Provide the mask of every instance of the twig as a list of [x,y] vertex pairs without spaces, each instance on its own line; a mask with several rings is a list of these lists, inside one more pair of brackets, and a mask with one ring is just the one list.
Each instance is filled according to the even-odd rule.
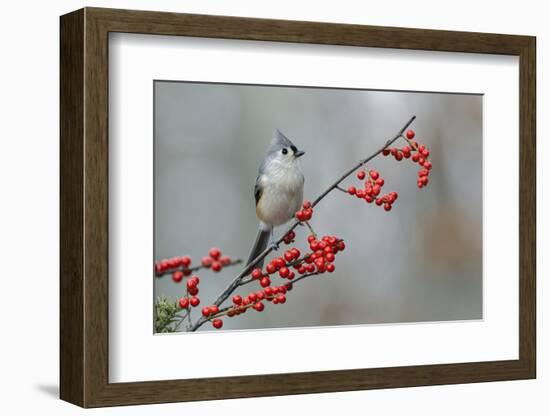
[[[378,150],[366,158],[361,160],[354,166],[341,176],[333,183],[312,202],[311,206],[314,207],[322,201],[328,194],[339,186],[345,179],[378,155],[383,152],[383,150],[392,145],[395,141],[399,139],[416,118],[416,116],[412,116],[399,131],[397,134],[390,139]],[[273,251],[274,245],[270,245],[253,260],[241,271],[218,297],[214,303],[217,306],[221,305],[239,285],[244,277],[250,273],[257,263],[261,261]],[[296,228],[302,222],[294,220],[275,245],[281,244],[288,233]],[[190,328],[189,331],[195,331],[209,319],[203,316],[196,321]]]

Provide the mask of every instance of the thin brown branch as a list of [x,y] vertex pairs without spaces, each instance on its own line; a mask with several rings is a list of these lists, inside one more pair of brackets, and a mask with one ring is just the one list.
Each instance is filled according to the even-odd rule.
[[[221,305],[234,291],[239,285],[242,280],[251,272],[255,265],[269,255],[277,246],[283,242],[284,238],[289,232],[294,230],[301,222],[297,220],[293,220],[288,229],[284,232],[275,245],[270,245],[243,269],[220,294],[214,303],[217,306]],[[395,141],[399,139],[417,117],[413,115],[404,125],[397,134],[388,140],[382,147],[366,158],[361,160],[354,166],[342,175],[324,191],[312,202],[311,206],[314,207],[318,204],[331,192],[335,189],[347,178],[357,170],[383,152],[383,150],[392,145]],[[188,331],[195,331],[209,319],[203,316],[196,321]]]

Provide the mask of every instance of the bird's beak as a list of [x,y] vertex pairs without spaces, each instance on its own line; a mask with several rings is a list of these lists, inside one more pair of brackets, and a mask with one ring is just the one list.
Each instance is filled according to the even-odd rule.
[[296,151],[294,154],[295,157],[298,158],[304,155],[305,153],[304,151],[298,150],[300,151]]

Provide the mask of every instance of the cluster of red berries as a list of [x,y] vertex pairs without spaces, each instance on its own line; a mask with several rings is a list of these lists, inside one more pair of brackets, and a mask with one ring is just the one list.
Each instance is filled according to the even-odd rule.
[[223,267],[231,264],[231,258],[228,256],[222,256],[221,249],[214,247],[210,249],[209,254],[201,259],[201,265],[205,268],[211,268],[215,272],[221,271]]
[[293,247],[285,251],[282,257],[275,257],[266,265],[264,270],[257,268],[252,271],[251,276],[253,280],[259,281],[260,286],[265,288],[270,286],[272,276],[276,274],[281,278],[291,281],[295,278],[296,272],[302,275],[312,273],[334,272],[335,268],[334,262],[337,253],[345,249],[345,245],[344,241],[334,236],[324,236],[320,241],[312,234],[308,236],[308,241],[311,252],[307,253],[302,257],[299,248]]
[[409,145],[405,146],[401,149],[397,148],[388,148],[383,150],[382,152],[384,156],[392,155],[397,161],[401,161],[403,158],[408,159],[410,158],[414,163],[418,163],[421,167],[418,173],[418,177],[417,184],[420,189],[428,184],[428,178],[432,165],[431,161],[429,160],[430,150],[423,144],[418,144],[414,139],[416,133],[412,130],[407,130],[405,137]]
[[[199,276],[193,276],[186,281],[187,294],[179,299],[179,307],[182,309],[188,309],[191,307],[196,307],[200,305],[200,300],[198,296],[199,290],[198,286],[200,282]],[[201,312],[204,317],[210,317],[219,313],[219,309],[217,305],[210,305],[202,308]],[[218,329],[222,327],[223,323],[220,319],[213,319],[212,322],[214,327]]]
[[253,291],[243,298],[241,295],[234,295],[232,299],[233,305],[227,312],[228,317],[232,317],[243,313],[250,308],[252,308],[258,312],[262,312],[265,308],[264,301],[272,302],[274,304],[284,304],[286,301],[286,293],[293,288],[291,283],[279,286],[269,286],[255,292]]
[[386,211],[390,211],[393,203],[394,203],[398,196],[396,192],[391,192],[384,195],[380,195],[382,187],[384,186],[384,180],[380,175],[378,171],[373,169],[373,170],[368,171],[368,176],[364,169],[357,172],[357,178],[360,180],[365,180],[364,187],[359,189],[354,186],[349,186],[347,190],[348,194],[353,195],[360,199],[364,199],[368,203],[374,202],[379,206],[383,206]]
[[200,282],[200,277],[195,275],[186,280],[186,292],[187,290],[186,296],[180,298],[179,303],[180,308],[186,309],[190,306],[193,307],[197,307],[200,303],[200,299],[198,298],[199,288],[198,286]]
[[[217,318],[212,320],[212,325],[219,330],[224,324],[219,317],[223,314],[232,317],[240,315],[251,309],[261,312],[265,310],[265,301],[274,304],[286,304],[286,294],[293,288],[292,280],[296,277],[296,272],[302,275],[308,274],[319,274],[327,272],[332,273],[335,269],[334,263],[336,254],[345,249],[345,242],[335,236],[325,236],[319,240],[313,235],[309,235],[308,240],[310,251],[302,257],[299,248],[293,247],[284,252],[283,256],[274,258],[265,266],[265,270],[258,268],[254,269],[251,274],[252,279],[259,282],[261,289],[257,291],[253,291],[244,296],[237,294],[232,297],[232,306],[224,310],[217,316],[219,309],[214,305],[202,308],[202,315],[210,319]],[[277,274],[283,279],[288,279],[286,283],[276,286],[271,286],[271,278]],[[289,232],[285,238],[290,242],[294,240],[295,236],[294,232]]]
[[155,263],[155,273],[158,278],[168,273],[171,273],[173,281],[177,283],[181,282],[184,276],[190,276],[193,272],[202,268],[210,268],[215,272],[221,271],[224,266],[232,265],[232,259],[228,256],[222,256],[221,249],[214,247],[209,250],[209,255],[202,258],[200,266],[191,267],[192,261],[191,257],[187,255],[180,257],[174,257],[170,259],[164,259]]
[[313,209],[310,201],[304,201],[302,207],[302,209],[296,212],[295,217],[300,221],[307,221],[311,219],[313,214]]

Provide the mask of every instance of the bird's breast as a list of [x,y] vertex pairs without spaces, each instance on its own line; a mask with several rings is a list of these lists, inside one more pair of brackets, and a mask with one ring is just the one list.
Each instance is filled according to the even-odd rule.
[[304,177],[300,170],[286,172],[279,174],[273,173],[267,176],[262,189],[262,195],[256,207],[256,212],[259,219],[265,223],[274,226],[282,225],[291,219],[301,206],[303,199],[303,191]]

